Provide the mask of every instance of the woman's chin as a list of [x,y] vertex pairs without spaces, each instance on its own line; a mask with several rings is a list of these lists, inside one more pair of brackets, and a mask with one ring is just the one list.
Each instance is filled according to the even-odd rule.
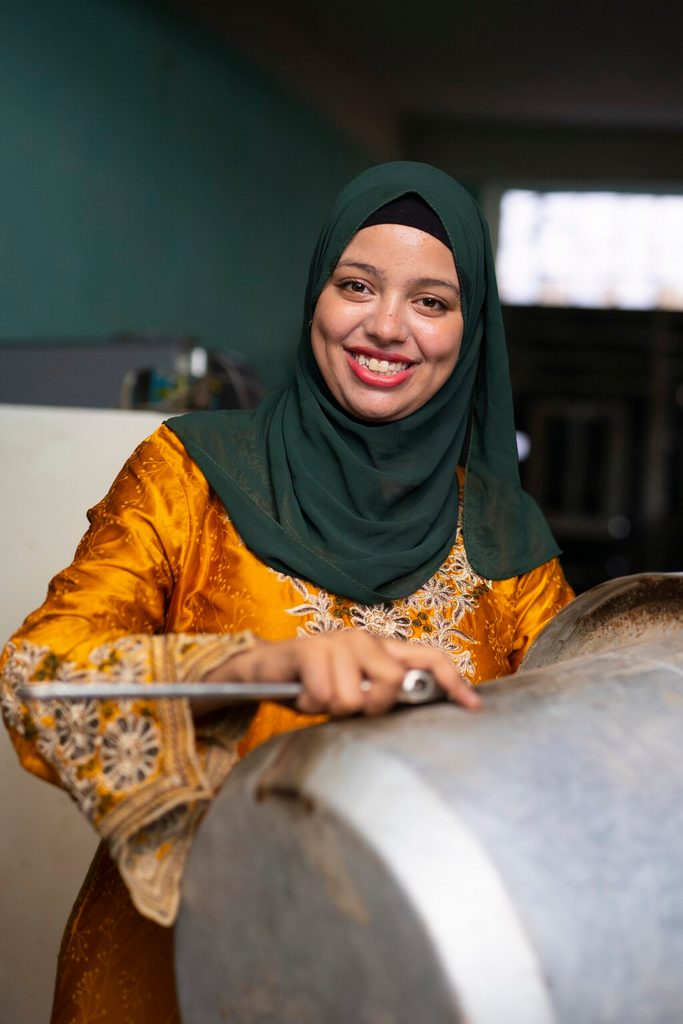
[[416,368],[411,368],[411,372],[405,374],[391,386],[385,381],[361,381],[356,374],[339,375],[330,387],[336,399],[345,410],[356,418],[378,423],[389,422],[405,418],[415,412],[425,404],[445,381],[438,379],[431,379],[427,382],[423,377],[416,375]]
[[372,392],[361,395],[343,395],[340,404],[355,418],[371,422],[381,423],[394,421],[406,417],[412,410],[406,400],[406,396],[400,396],[394,393],[380,392]]

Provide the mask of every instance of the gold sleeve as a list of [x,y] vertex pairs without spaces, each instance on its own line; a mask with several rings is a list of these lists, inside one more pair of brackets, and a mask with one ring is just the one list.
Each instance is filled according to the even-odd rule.
[[[182,868],[198,820],[237,758],[237,744],[250,724],[253,708],[238,709],[195,727],[187,701],[98,701],[87,698],[87,684],[95,680],[178,681],[198,678],[253,641],[249,632],[233,636],[163,634],[166,609],[187,541],[187,510],[176,472],[166,467],[162,449],[152,437],[133,454],[104,500],[89,513],[90,529],[81,542],[72,565],[52,580],[45,603],[30,615],[6,647],[0,662],[0,695],[4,718],[24,767],[64,788],[106,841],[139,910],[160,923],[171,924],[176,912]],[[18,687],[49,679],[83,684],[82,701],[21,702]]]
[[509,656],[511,670],[515,671],[519,666],[531,644],[547,623],[567,604],[575,597],[574,592],[567,582],[558,559],[556,558],[517,578],[514,597],[515,621],[513,641]]

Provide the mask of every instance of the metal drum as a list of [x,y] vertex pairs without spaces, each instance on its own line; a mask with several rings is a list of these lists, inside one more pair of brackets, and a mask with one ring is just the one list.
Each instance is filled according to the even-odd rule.
[[644,573],[611,580],[593,588],[576,599],[556,615],[537,638],[524,659],[522,669],[535,668],[572,657],[618,648],[638,642],[665,642],[683,626],[683,573]]
[[597,652],[484,685],[485,711],[475,714],[447,704],[399,711],[381,720],[350,720],[280,737],[248,757],[235,771],[208,814],[190,856],[177,932],[177,977],[183,1024],[456,1024],[681,1024],[683,1011],[683,626],[659,641]]

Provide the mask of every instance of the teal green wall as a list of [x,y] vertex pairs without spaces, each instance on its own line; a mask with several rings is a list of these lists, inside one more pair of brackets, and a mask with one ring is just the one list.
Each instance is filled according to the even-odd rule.
[[184,20],[131,0],[0,0],[0,342],[11,338],[92,336],[121,331],[195,332],[207,345],[240,350],[251,358],[269,385],[282,381],[298,334],[307,263],[320,223],[340,186],[373,159],[260,73]]

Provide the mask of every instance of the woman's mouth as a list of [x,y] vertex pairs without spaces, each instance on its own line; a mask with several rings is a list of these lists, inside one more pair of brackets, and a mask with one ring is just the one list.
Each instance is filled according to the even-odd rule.
[[410,375],[413,363],[409,361],[403,361],[373,356],[360,352],[352,352],[347,350],[346,354],[351,368],[356,377],[365,383],[381,387],[393,387],[401,383]]
[[354,357],[360,365],[366,367],[376,373],[385,374],[394,374],[408,368],[409,362],[397,362],[384,359],[378,359],[374,357],[369,357],[361,353]]

